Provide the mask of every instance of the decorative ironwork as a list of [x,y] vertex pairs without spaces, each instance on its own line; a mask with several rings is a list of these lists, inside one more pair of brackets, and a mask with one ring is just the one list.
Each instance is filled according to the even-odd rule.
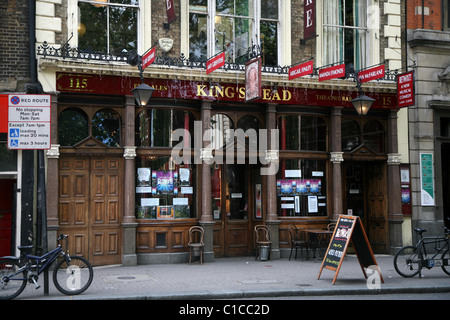
[[[45,58],[49,57],[67,59],[94,61],[115,62],[122,62],[128,64],[130,53],[126,52],[119,54],[96,52],[89,50],[80,50],[79,48],[71,47],[68,42],[60,47],[50,46],[46,41],[37,47],[37,55]],[[172,57],[164,54],[156,57],[154,65],[183,68],[198,69],[206,69],[206,60],[202,60],[188,59],[183,53],[178,57]],[[290,66],[273,66],[266,65],[262,66],[262,73],[282,75],[288,75]],[[221,70],[228,71],[245,71],[245,65],[239,64],[227,60]],[[248,48],[247,55],[248,61],[260,55],[260,48],[256,44]],[[388,81],[396,81],[399,70],[386,70],[383,80]],[[356,72],[353,68],[346,72],[345,79],[356,81]],[[314,68],[314,72],[309,77],[318,76],[320,68]]]

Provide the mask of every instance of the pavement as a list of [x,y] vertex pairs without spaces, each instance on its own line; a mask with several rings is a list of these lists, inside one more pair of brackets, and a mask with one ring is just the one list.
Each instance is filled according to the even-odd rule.
[[376,255],[375,257],[385,283],[380,283],[374,272],[367,270],[368,279],[365,278],[356,256],[347,254],[338,273],[336,283],[332,284],[335,272],[324,268],[318,280],[318,276],[322,264],[320,260],[288,259],[257,261],[252,257],[226,258],[216,258],[214,262],[200,264],[197,260],[191,263],[126,266],[116,265],[112,266],[94,267],[94,280],[86,292],[76,296],[64,296],[54,287],[51,272],[49,278],[49,295],[44,295],[42,275],[39,280],[41,287],[37,291],[33,285],[28,285],[25,291],[15,300],[152,300],[156,301],[169,300],[256,299],[290,297],[310,297],[348,295],[363,295],[409,293],[450,293],[450,277],[442,271],[440,267],[422,271],[423,277],[404,278],[397,274],[393,265],[393,255]]

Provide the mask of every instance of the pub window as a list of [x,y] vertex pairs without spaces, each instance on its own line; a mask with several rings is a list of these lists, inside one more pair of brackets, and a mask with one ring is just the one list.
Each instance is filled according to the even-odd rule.
[[321,160],[284,159],[280,161],[280,169],[277,175],[277,185],[278,215],[283,217],[304,216],[326,216],[327,212],[326,205],[327,201],[326,194],[326,162]]
[[176,165],[174,161],[169,157],[153,156],[138,156],[136,159],[136,219],[155,219],[159,220],[170,219],[196,218],[196,183],[195,166],[186,164]]
[[360,127],[358,123],[354,120],[350,119],[344,119],[342,122],[341,126],[342,144],[342,150],[345,151],[350,151],[354,149],[358,146],[360,145]]
[[[189,112],[180,110],[164,109],[148,109],[140,112],[136,118],[136,146],[141,147],[172,147],[178,145],[180,141],[171,141],[172,135],[173,132],[178,129],[183,129],[190,134],[191,147],[194,143],[194,116]],[[189,141],[189,137],[186,137],[186,141]]]
[[113,111],[103,110],[98,112],[93,116],[92,123],[92,136],[100,141],[106,145],[110,147],[119,147],[121,144],[121,137],[120,130],[121,126],[119,114]]
[[333,64],[334,63],[345,62],[347,68],[358,70],[366,67],[366,40],[368,32],[367,25],[367,0],[328,0],[323,2],[323,65]]
[[234,142],[234,135],[232,131],[234,127],[233,121],[227,116],[223,114],[217,114],[211,117],[211,145],[212,149],[217,150],[221,149],[225,147],[230,143]]
[[364,126],[363,137],[364,144],[368,147],[373,151],[377,153],[384,153],[384,129],[381,123],[375,120],[367,122]]
[[[279,25],[278,12],[279,0],[189,0],[189,52],[191,60],[206,60],[210,56],[224,51],[227,61],[244,65],[247,61],[247,52],[254,45],[261,45],[261,56],[264,65],[278,66],[278,31]],[[209,23],[214,25],[214,34],[208,34],[208,11],[215,12],[215,16],[209,15]],[[208,42],[211,47],[208,52]]]
[[291,115],[287,115],[279,118],[278,121],[278,126],[280,137],[280,150],[292,150],[315,151],[326,151],[326,125],[325,120],[321,117],[313,116]]
[[88,118],[86,114],[80,110],[74,109],[66,109],[59,114],[58,121],[58,138],[60,146],[72,146],[76,144],[84,139],[89,136],[88,127]]
[[137,51],[138,21],[139,0],[78,0],[78,45],[80,50],[84,52],[92,52],[105,53],[117,55],[132,51]]

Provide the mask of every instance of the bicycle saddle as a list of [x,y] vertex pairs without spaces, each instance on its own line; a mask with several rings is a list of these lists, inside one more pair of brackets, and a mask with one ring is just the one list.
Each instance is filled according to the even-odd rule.
[[414,231],[420,234],[425,233],[423,232],[427,232],[427,230],[426,229],[414,228]]
[[33,245],[28,245],[30,246],[18,246],[17,248],[20,250],[28,250],[33,248]]

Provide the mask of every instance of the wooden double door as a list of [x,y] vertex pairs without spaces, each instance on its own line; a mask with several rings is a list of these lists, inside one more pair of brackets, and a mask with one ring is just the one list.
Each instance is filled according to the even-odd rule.
[[346,213],[360,217],[374,253],[388,253],[389,248],[388,211],[388,198],[387,189],[386,166],[384,162],[347,162],[344,166],[345,182],[344,186],[345,194],[345,205]]
[[215,223],[214,227],[213,244],[215,256],[220,257],[227,257],[251,255],[253,251],[253,226],[258,223],[262,223],[262,190],[261,177],[259,174],[259,166],[246,164],[211,165],[211,180],[212,210]]
[[59,224],[59,233],[69,234],[70,253],[87,257],[93,265],[105,265],[121,263],[122,245],[122,239],[121,225],[123,213],[123,158],[108,156],[62,156],[59,161],[59,210],[58,214]]

